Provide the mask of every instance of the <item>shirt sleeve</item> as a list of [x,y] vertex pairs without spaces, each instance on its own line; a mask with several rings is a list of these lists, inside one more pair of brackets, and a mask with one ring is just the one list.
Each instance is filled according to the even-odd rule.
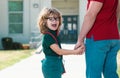
[[56,42],[52,36],[48,34],[45,34],[44,39],[44,43],[45,43],[47,47],[51,47],[49,46],[56,43]]
[[90,0],[92,1],[96,1],[104,3],[105,0]]

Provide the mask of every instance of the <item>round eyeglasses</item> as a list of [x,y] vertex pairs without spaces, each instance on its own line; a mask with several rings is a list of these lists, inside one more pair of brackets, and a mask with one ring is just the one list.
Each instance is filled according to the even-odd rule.
[[50,21],[59,21],[61,19],[58,17],[48,17],[47,19]]

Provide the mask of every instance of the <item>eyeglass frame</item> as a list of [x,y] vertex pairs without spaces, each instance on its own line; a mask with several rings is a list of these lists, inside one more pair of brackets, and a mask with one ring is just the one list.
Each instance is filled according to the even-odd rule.
[[60,21],[60,17],[49,17],[45,18],[52,22],[53,21]]

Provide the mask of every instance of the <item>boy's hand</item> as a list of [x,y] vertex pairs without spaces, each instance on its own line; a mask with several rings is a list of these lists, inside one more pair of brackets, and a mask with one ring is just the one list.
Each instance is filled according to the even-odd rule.
[[83,44],[82,46],[81,46],[76,49],[75,50],[75,54],[77,55],[81,55],[85,52],[85,48]]
[[78,52],[78,54],[82,55],[85,51],[85,47],[86,46],[82,45],[81,46],[77,48]]

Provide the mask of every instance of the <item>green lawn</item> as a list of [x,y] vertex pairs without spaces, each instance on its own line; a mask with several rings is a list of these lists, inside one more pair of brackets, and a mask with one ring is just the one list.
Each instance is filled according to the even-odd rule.
[[16,63],[17,62],[21,61],[21,60],[26,58],[32,55],[33,50],[7,50],[9,51],[5,50],[0,50],[0,70],[1,70]]

